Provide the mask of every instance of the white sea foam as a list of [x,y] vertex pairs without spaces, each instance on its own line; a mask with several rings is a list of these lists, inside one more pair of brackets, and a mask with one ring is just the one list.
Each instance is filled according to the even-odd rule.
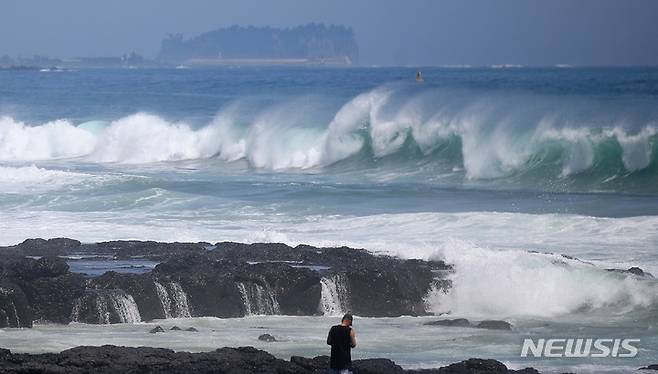
[[630,171],[635,171],[647,168],[651,164],[652,151],[650,139],[656,136],[657,131],[655,127],[646,127],[636,134],[632,135],[628,134],[623,128],[617,127],[606,133],[608,137],[617,139],[623,151],[622,160],[626,169]]
[[0,166],[0,192],[24,193],[30,191],[40,191],[59,188],[77,184],[93,179],[93,175],[83,173],[49,169],[38,167],[35,165],[27,166]]
[[182,287],[178,282],[169,282],[166,287],[161,282],[154,281],[154,285],[164,313],[164,317],[167,319],[172,318],[191,318],[191,313],[187,296]]
[[[490,317],[526,316],[551,317],[581,311],[610,309],[614,315],[655,303],[658,290],[651,282],[608,272],[604,268],[626,268],[639,265],[646,271],[658,274],[654,247],[658,241],[658,217],[603,218],[563,215],[540,215],[509,213],[428,213],[388,214],[359,217],[318,217],[301,221],[280,216],[256,218],[252,215],[224,220],[183,219],[173,214],[169,220],[160,212],[152,219],[142,214],[83,213],[44,212],[26,217],[12,213],[3,215],[2,224],[6,229],[2,244],[14,244],[28,237],[44,237],[65,236],[87,241],[126,239],[143,239],[169,241],[199,241],[282,242],[294,245],[301,243],[322,246],[345,245],[408,258],[441,258],[456,266],[453,291],[434,299],[432,310],[471,316]],[[252,312],[268,314],[274,307],[267,291],[244,288]],[[529,250],[563,253],[581,258],[590,264],[564,258],[560,256],[528,253]]]
[[345,283],[345,279],[339,273],[331,276],[322,277],[320,281],[321,285],[321,295],[319,309],[322,314],[326,316],[339,316],[349,310],[348,299],[348,290]]
[[255,282],[248,282],[237,282],[236,285],[241,296],[245,310],[245,315],[249,316],[256,315],[269,315],[280,314],[280,307],[273,291],[266,283],[265,286]]
[[539,97],[532,101],[520,97],[506,96],[495,98],[437,91],[408,94],[393,86],[384,86],[361,94],[344,104],[327,124],[309,124],[320,105],[298,101],[294,101],[252,110],[245,121],[240,104],[228,105],[206,126],[198,128],[183,122],[172,122],[153,114],[137,113],[108,123],[97,121],[87,122],[77,126],[66,120],[29,125],[4,116],[0,121],[0,160],[23,161],[82,157],[87,161],[131,164],[209,158],[216,157],[228,161],[245,159],[254,167],[274,170],[322,167],[350,157],[362,151],[367,143],[377,159],[400,151],[407,140],[412,139],[426,156],[453,136],[460,139],[463,164],[467,177],[474,179],[498,178],[524,169],[529,162],[538,159],[550,145],[562,151],[562,176],[580,173],[592,167],[598,157],[617,157],[597,153],[603,142],[614,141],[622,148],[621,160],[627,170],[633,172],[647,168],[653,161],[653,140],[657,134],[655,122],[625,123],[618,120],[619,114],[612,112],[594,125],[580,121],[582,114],[577,105]]
[[206,158],[213,156],[218,150],[212,138],[206,136],[204,131],[194,131],[188,125],[180,123],[170,123],[157,116],[143,113],[139,113],[111,123],[98,137],[98,142],[89,156],[90,160],[102,162],[143,163],[162,161],[171,161],[191,159]]
[[21,161],[44,160],[75,157],[87,155],[92,152],[96,144],[96,138],[90,133],[74,126],[71,122],[64,120],[59,120],[35,126],[31,126],[8,117],[0,117],[0,160],[7,161]]
[[280,242],[296,245],[302,243],[321,246],[335,246],[346,245],[409,258],[426,258],[449,240],[471,241],[486,248],[504,250],[513,249],[547,251],[566,254],[609,265],[626,266],[642,265],[651,272],[658,274],[658,267],[655,261],[655,247],[658,242],[658,218],[645,216],[621,218],[606,218],[571,215],[474,212],[466,213],[416,213],[380,214],[354,217],[348,216],[312,216],[299,219],[282,215],[255,215],[244,211],[244,216],[232,215],[224,219],[214,211],[197,211],[189,217],[174,205],[174,211],[158,211],[153,215],[140,211],[99,212],[35,211],[6,211],[0,218],[4,229],[0,241],[0,245],[13,245],[29,237],[70,237],[89,242],[120,239],[135,239],[169,241],[201,241],[228,240],[246,242]]
[[[85,318],[85,313],[91,313],[96,315],[90,318],[96,323],[103,324],[108,324],[112,323],[112,319],[111,315],[115,314],[118,319],[118,323],[137,323],[141,321],[140,312],[134,299],[129,293],[108,291],[90,297],[86,295],[75,300],[72,310],[71,317],[71,321],[80,321],[81,318]],[[94,309],[94,312],[84,309]]]
[[621,315],[634,309],[653,306],[658,302],[658,283],[630,276],[622,276],[588,264],[553,254],[541,254],[518,250],[492,251],[464,241],[452,241],[447,243],[432,257],[455,265],[455,272],[451,276],[452,286],[448,293],[434,290],[428,297],[429,309],[437,314],[444,313],[472,318],[517,318],[521,317],[544,318],[554,318],[568,315],[606,310],[613,315]]

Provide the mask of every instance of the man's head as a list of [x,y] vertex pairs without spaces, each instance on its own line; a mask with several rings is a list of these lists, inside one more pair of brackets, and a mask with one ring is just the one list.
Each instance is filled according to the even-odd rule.
[[342,317],[341,324],[345,326],[351,326],[353,321],[353,317],[350,313],[346,314]]

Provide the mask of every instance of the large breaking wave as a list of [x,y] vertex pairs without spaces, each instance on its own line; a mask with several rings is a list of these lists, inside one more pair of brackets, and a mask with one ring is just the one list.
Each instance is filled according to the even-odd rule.
[[31,161],[73,158],[88,162],[133,164],[197,159],[246,160],[252,168],[275,170],[327,168],[346,163],[355,168],[377,167],[392,162],[422,165],[432,173],[446,172],[460,174],[465,180],[512,179],[536,180],[545,184],[548,179],[562,183],[588,179],[590,186],[629,184],[656,179],[658,112],[653,105],[589,99],[580,97],[562,98],[514,94],[478,94],[437,90],[410,92],[408,87],[384,86],[356,96],[331,115],[320,115],[321,109],[308,100],[296,100],[263,108],[236,102],[220,111],[211,123],[201,127],[182,122],[172,122],[153,114],[139,113],[113,121],[77,123],[66,120],[58,120],[42,124],[26,124],[9,117],[0,118],[0,161]]
[[428,294],[426,301],[430,310],[437,314],[448,313],[452,315],[479,318],[535,317],[550,318],[572,315],[600,317],[597,313],[602,313],[608,318],[620,316],[635,310],[654,311],[658,305],[658,283],[652,278],[641,278],[633,275],[608,271],[573,258],[549,253],[532,253],[520,250],[490,250],[469,242],[454,240],[447,243],[433,255],[454,265],[456,271],[450,277],[453,286],[449,291],[433,290]]

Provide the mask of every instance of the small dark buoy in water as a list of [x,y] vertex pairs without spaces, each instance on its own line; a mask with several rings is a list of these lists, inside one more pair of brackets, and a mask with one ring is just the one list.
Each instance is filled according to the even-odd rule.
[[420,71],[417,71],[416,76],[416,82],[420,83],[424,81],[424,80]]

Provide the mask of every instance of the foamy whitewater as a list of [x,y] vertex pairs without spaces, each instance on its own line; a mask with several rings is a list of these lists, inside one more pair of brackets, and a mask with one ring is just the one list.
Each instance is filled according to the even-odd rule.
[[[361,335],[372,346],[359,354],[392,358],[408,367],[426,367],[472,356],[497,357],[516,366],[556,367],[585,371],[635,369],[645,363],[658,363],[658,285],[655,280],[606,270],[637,266],[658,276],[658,69],[424,69],[425,84],[415,84],[413,69],[228,68],[224,69],[82,70],[54,74],[32,71],[0,71],[0,245],[11,245],[32,237],[70,237],[85,241],[125,239],[304,243],[321,246],[347,245],[407,258],[440,259],[455,265],[452,290],[427,294],[427,311],[453,318],[506,319],[519,327],[512,333],[429,327],[422,318],[363,320]],[[111,326],[41,326],[29,331],[0,332],[0,345],[30,352],[30,341],[38,335],[47,351],[57,351],[79,343],[169,346],[187,350],[212,349],[206,343],[184,335],[172,341],[146,341],[128,325]],[[536,362],[517,356],[523,336],[558,336],[575,332],[582,336],[641,337],[641,357],[635,360],[568,359]],[[299,331],[284,344],[270,347],[278,356],[325,354],[321,341],[330,317],[307,317],[296,322]],[[338,279],[322,279],[324,315],[339,315],[347,309],[340,294],[347,291]],[[278,306],[266,290],[243,286],[243,296],[253,306],[252,315],[276,313]],[[162,300],[172,318],[189,317],[183,292],[174,285],[161,285]],[[211,345],[257,344],[248,333],[232,338],[214,331]],[[242,327],[286,324],[286,317],[249,317],[236,322]],[[226,328],[224,320],[194,319],[179,323],[217,329]],[[378,347],[378,341],[400,335],[414,336],[397,347]],[[125,298],[107,302],[130,305]],[[139,319],[126,311],[126,322]]]

